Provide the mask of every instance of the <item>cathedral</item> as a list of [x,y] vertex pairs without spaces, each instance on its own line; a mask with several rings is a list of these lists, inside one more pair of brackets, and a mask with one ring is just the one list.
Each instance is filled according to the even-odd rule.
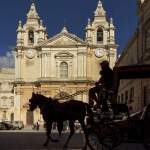
[[[101,1],[99,0],[92,21],[87,18],[87,25],[85,29],[85,41],[75,35],[68,32],[67,27],[63,26],[61,32],[56,35],[52,37],[48,38],[48,35],[46,29],[43,25],[43,23],[36,11],[36,7],[33,2],[31,6],[26,18],[26,22],[23,26],[20,20],[17,31],[17,44],[14,48],[15,52],[15,67],[14,80],[10,82],[13,83],[13,87],[14,107],[9,111],[11,109],[5,109],[5,118],[3,118],[4,109],[0,109],[0,120],[19,120],[23,121],[25,125],[35,123],[39,119],[42,124],[43,119],[38,108],[33,112],[30,112],[28,104],[33,92],[49,97],[63,99],[67,96],[72,95],[78,91],[85,90],[85,92],[75,95],[74,99],[88,103],[88,88],[94,86],[96,81],[100,78],[99,72],[101,68],[100,67],[99,63],[105,60],[109,61],[109,65],[112,69],[114,66],[116,61],[116,57],[118,46],[115,42],[115,31],[116,29],[113,24],[113,20],[114,19],[110,18],[110,22],[107,22],[106,12],[103,7]],[[13,118],[11,116],[13,112]]]

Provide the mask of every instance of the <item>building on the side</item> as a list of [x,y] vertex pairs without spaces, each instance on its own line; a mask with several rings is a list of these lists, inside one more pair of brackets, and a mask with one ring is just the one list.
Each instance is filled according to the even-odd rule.
[[[122,66],[134,64],[150,64],[150,1],[148,0],[137,0],[138,8],[135,14],[139,16],[138,23],[139,27],[136,29],[128,43],[125,48],[119,59],[118,58],[117,66]],[[121,80],[120,82],[120,86],[118,96],[118,102],[121,103],[127,103],[129,107],[131,106],[135,112],[140,110],[150,102],[150,78],[145,78],[147,79]]]
[[15,77],[15,69],[9,68],[2,68],[0,74],[0,120],[2,121],[10,119],[8,120],[14,120],[14,116],[15,108],[14,102],[15,98],[14,100],[13,84]]
[[[99,0],[93,17],[93,21],[88,20],[87,25],[85,29],[85,40],[82,39],[73,34],[72,34],[67,31],[67,27],[62,27],[62,31],[56,35],[52,37],[48,38],[48,35],[46,29],[43,25],[43,21],[39,17],[36,11],[36,7],[34,3],[32,3],[29,13],[27,15],[26,22],[23,26],[21,21],[19,21],[19,25],[17,31],[17,44],[14,48],[15,52],[15,78],[13,82],[14,86],[14,120],[20,120],[24,122],[24,124],[32,124],[39,119],[42,123],[42,117],[38,108],[35,112],[30,112],[27,104],[28,104],[33,92],[41,94],[48,97],[57,98],[65,97],[66,95],[70,95],[80,90],[88,88],[90,86],[94,86],[96,81],[99,79],[100,75],[99,76],[100,67],[99,63],[104,60],[108,60],[112,69],[115,65],[118,46],[115,42],[115,28],[113,24],[113,20],[114,19],[110,18],[110,22],[107,22],[106,11],[103,9],[102,2]],[[88,95],[88,90],[81,94],[73,98],[88,103],[89,100]],[[10,115],[6,119],[10,120]],[[9,112],[9,109],[5,110]]]

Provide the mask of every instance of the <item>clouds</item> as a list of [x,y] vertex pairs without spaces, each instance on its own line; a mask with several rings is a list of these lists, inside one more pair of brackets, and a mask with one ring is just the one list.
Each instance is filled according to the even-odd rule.
[[6,56],[0,56],[0,70],[3,68],[14,68],[15,66],[15,55],[14,51],[8,51],[7,53],[6,51]]

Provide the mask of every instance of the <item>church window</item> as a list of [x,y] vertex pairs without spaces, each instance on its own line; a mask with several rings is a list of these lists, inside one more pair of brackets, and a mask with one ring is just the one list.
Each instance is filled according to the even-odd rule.
[[145,50],[146,50],[150,49],[150,28],[146,30],[145,37]]
[[34,33],[31,29],[29,32],[29,36],[28,34],[29,38],[29,43],[34,43]]
[[60,78],[68,78],[68,64],[65,62],[61,62],[60,67]]
[[3,114],[3,118],[6,119],[6,111],[4,111]]
[[10,117],[12,122],[13,120],[14,122],[14,113],[11,113]]
[[6,100],[3,100],[3,106],[6,106]]
[[14,100],[11,100],[11,106],[14,106]]
[[103,30],[102,29],[98,29],[97,34],[97,39],[98,43],[99,41],[103,41]]
[[130,88],[130,100],[133,100],[134,98],[134,87]]
[[124,103],[124,94],[121,94],[121,103]]
[[126,91],[125,94],[125,103],[129,102],[128,101],[128,91]]

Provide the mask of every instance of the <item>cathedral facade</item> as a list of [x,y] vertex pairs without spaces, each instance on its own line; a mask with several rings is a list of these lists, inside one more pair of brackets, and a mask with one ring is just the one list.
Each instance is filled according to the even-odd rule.
[[[113,24],[113,20],[111,17],[109,22],[106,21],[106,13],[102,6],[102,2],[99,0],[93,17],[93,21],[88,20],[87,25],[85,29],[85,41],[81,39],[75,35],[68,32],[65,26],[63,27],[61,32],[53,37],[49,38],[46,30],[36,11],[36,7],[34,3],[32,4],[29,12],[26,19],[26,24],[22,25],[22,21],[19,21],[19,25],[17,31],[17,44],[14,48],[15,52],[15,78],[13,82],[14,88],[14,120],[20,120],[24,122],[24,124],[32,124],[38,120],[43,121],[38,108],[34,112],[30,112],[29,109],[28,104],[33,92],[41,94],[48,97],[57,98],[63,98],[66,96],[71,95],[81,90],[86,89],[95,85],[95,82],[100,78],[99,72],[101,68],[100,67],[99,63],[104,60],[108,60],[111,68],[115,65],[118,46],[115,42],[115,28]],[[74,96],[74,99],[88,103],[88,90],[82,94]],[[8,113],[8,120],[10,120],[10,113]]]

